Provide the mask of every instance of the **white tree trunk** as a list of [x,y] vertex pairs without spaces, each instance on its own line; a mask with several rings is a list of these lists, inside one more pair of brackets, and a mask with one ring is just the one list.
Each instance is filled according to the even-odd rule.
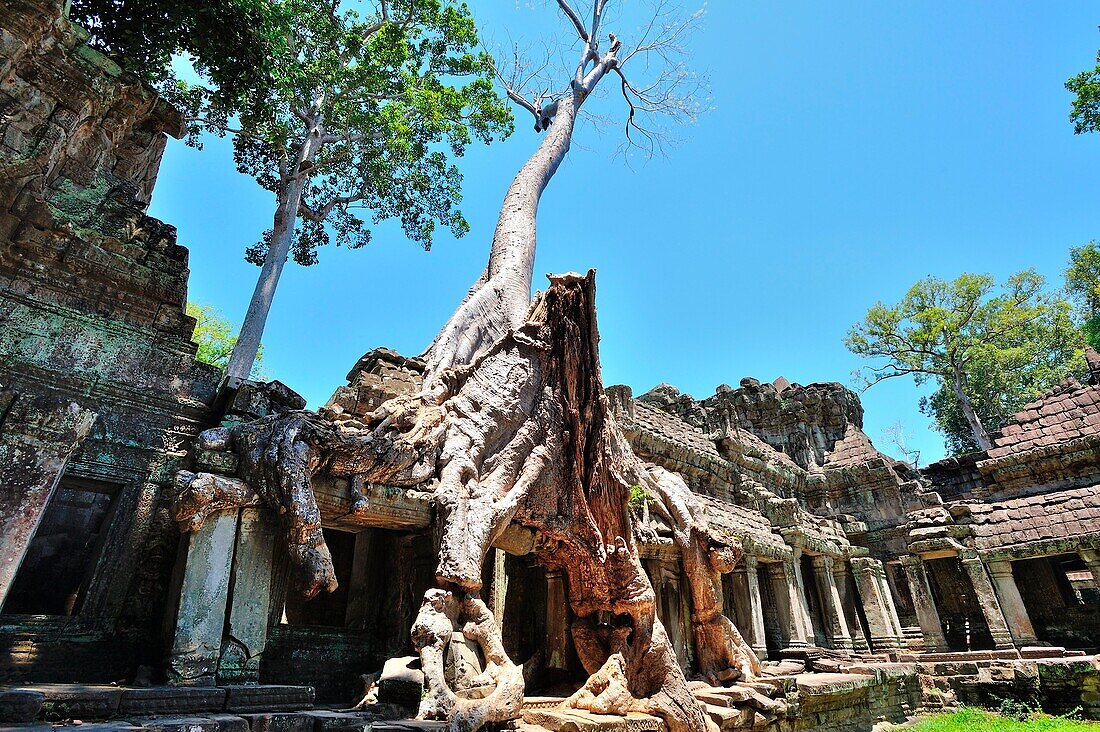
[[989,450],[992,446],[991,440],[986,430],[980,420],[969,398],[965,392],[965,378],[960,369],[956,368],[953,373],[952,390],[959,406],[969,426],[973,436],[980,450]]
[[498,217],[487,269],[438,335],[426,354],[429,376],[439,376],[446,369],[469,364],[506,333],[519,327],[523,323],[530,302],[533,266],[536,249],[536,216],[541,195],[569,151],[577,108],[570,96],[559,103],[556,116],[537,150],[516,175],[508,189]]
[[277,286],[288,258],[293,241],[300,203],[307,181],[297,173],[303,163],[312,162],[321,146],[320,121],[318,118],[308,129],[291,175],[284,183],[280,191],[273,223],[272,235],[262,268],[245,317],[229,360],[224,387],[235,389],[248,378],[256,359]]

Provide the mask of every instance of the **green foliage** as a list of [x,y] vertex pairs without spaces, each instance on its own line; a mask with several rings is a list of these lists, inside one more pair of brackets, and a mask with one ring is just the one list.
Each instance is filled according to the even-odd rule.
[[1072,322],[1070,304],[1044,290],[1044,278],[1030,270],[1013,275],[998,289],[993,279],[986,275],[964,274],[950,282],[930,277],[915,284],[897,306],[889,307],[880,302],[870,309],[865,319],[850,330],[845,344],[856,354],[879,360],[863,378],[866,387],[885,379],[911,374],[919,385],[931,379],[939,386],[934,396],[922,401],[922,410],[933,418],[952,452],[964,452],[976,448],[976,438],[966,420],[953,388],[957,374],[965,395],[987,431],[997,427],[1024,404],[1072,374],[1078,364],[1084,337]]
[[[512,132],[512,113],[495,91],[492,59],[479,49],[479,38],[468,7],[448,0],[395,0],[379,5],[354,1],[339,7],[300,0],[273,0],[269,4],[285,31],[287,51],[271,60],[273,80],[264,103],[243,105],[217,96],[201,85],[182,88],[181,99],[193,123],[192,134],[205,130],[234,135],[234,158],[239,171],[251,176],[281,199],[292,184],[305,182],[301,205],[286,214],[300,218],[291,254],[298,263],[309,266],[317,261],[317,248],[331,242],[357,249],[372,240],[368,224],[396,218],[407,237],[428,249],[439,224],[459,237],[470,229],[457,206],[461,199],[461,175],[454,162],[474,140],[488,143]],[[272,231],[246,252],[249,262],[262,263],[271,241]],[[321,142],[315,155],[304,155],[311,134]]]
[[[229,321],[225,319],[219,311],[212,306],[187,302],[186,307],[186,314],[196,320],[196,325],[192,335],[192,341],[198,345],[196,360],[216,367],[223,370],[227,367],[230,355],[237,340],[235,329]],[[261,380],[265,378],[262,369],[262,345],[252,368],[251,378]]]
[[108,0],[72,0],[69,18],[90,32],[89,43],[150,84],[170,100],[178,101],[177,79],[172,69],[172,56],[183,56],[190,59],[198,72],[208,80],[211,94],[217,97],[221,106],[233,106],[262,97],[271,80],[272,60],[281,52],[283,42],[273,5],[265,0]]
[[1065,272],[1066,292],[1076,307],[1089,345],[1100,348],[1100,243],[1092,241],[1087,244],[1070,249],[1070,263]]
[[[1083,72],[1072,77],[1065,82],[1065,88],[1075,95],[1071,105],[1070,120],[1074,125],[1075,134],[1094,132],[1100,128],[1100,64],[1093,69]],[[1100,52],[1096,60],[1100,63]]]
[[632,484],[629,489],[628,507],[635,509],[639,509],[645,506],[652,504],[654,500],[647,489],[637,484]]
[[1100,724],[1078,720],[1071,715],[1063,716],[1052,716],[1027,708],[1023,710],[1022,716],[1016,718],[973,707],[962,707],[955,711],[933,715],[920,720],[911,728],[916,732],[1100,732]]

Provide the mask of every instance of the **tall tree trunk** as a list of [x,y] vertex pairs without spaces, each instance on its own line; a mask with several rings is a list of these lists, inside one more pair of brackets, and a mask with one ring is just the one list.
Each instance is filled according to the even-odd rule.
[[988,450],[992,447],[992,443],[971,402],[965,391],[965,376],[957,366],[953,371],[952,384],[952,390],[959,406],[970,428],[972,434],[980,450]]
[[510,330],[518,328],[523,322],[530,304],[533,267],[536,248],[536,216],[541,195],[569,151],[578,105],[571,96],[559,102],[553,122],[538,148],[512,180],[500,210],[487,268],[433,342],[426,354],[428,380],[450,368],[469,364]]
[[300,147],[299,156],[289,178],[285,180],[279,194],[269,246],[250,303],[228,363],[225,379],[225,387],[235,390],[249,375],[256,359],[277,286],[288,258],[293,241],[300,203],[306,184],[306,179],[298,174],[303,163],[312,162],[321,144],[320,123],[319,118],[309,127]]

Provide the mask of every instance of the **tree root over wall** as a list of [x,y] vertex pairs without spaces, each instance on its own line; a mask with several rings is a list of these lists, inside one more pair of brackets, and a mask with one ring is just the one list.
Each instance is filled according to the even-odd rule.
[[[201,447],[236,450],[249,491],[205,475],[181,474],[176,516],[188,529],[197,526],[208,512],[247,502],[260,502],[278,510],[303,592],[310,594],[336,587],[331,558],[323,538],[310,478],[318,472],[389,485],[418,485],[435,478],[434,502],[441,540],[435,588],[427,593],[411,634],[421,656],[427,687],[419,715],[451,720],[451,729],[464,732],[520,715],[523,695],[522,671],[507,657],[493,614],[479,598],[483,560],[492,544],[513,521],[534,531],[539,562],[566,574],[574,622],[571,630],[578,655],[591,679],[566,705],[601,712],[645,711],[663,717],[672,732],[702,732],[713,725],[692,695],[655,608],[655,593],[641,565],[628,503],[632,486],[653,497],[653,511],[670,527],[691,587],[693,626],[701,672],[711,683],[755,678],[760,663],[721,609],[720,574],[738,560],[739,547],[715,546],[709,538],[701,506],[680,477],[638,460],[614,422],[603,389],[598,356],[594,273],[552,276],[550,288],[534,300],[524,322],[465,366],[427,374],[422,392],[391,399],[366,420],[335,423],[310,412],[296,412],[202,433]],[[483,682],[494,689],[480,698],[468,698],[448,686],[443,669],[445,652],[455,627],[477,641],[487,662]]]

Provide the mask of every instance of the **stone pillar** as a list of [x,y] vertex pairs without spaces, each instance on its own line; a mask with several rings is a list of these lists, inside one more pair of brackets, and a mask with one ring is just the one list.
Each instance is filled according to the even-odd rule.
[[856,652],[866,652],[871,650],[857,611],[856,605],[858,598],[851,570],[847,561],[839,560],[833,563],[834,580],[839,594],[841,606],[849,631],[852,640],[853,648]]
[[759,582],[757,558],[753,555],[745,555],[742,562],[733,569],[732,574],[736,598],[734,611],[738,621],[738,629],[760,659],[766,659],[767,653],[763,610]]
[[[236,538],[229,596],[228,619],[217,676],[218,683],[258,683],[261,656],[266,646],[270,605],[274,550],[277,526],[275,517],[265,509],[251,507],[241,509]],[[354,582],[349,590],[355,591]]]
[[97,415],[76,403],[45,397],[34,397],[0,391],[0,528],[0,606],[4,601],[68,461],[71,455],[92,429]]
[[348,596],[345,615],[345,625],[348,629],[361,630],[366,628],[369,617],[377,612],[377,598],[369,585],[369,578],[372,568],[375,539],[374,530],[368,528],[358,532],[355,536],[351,574],[348,584]]
[[836,650],[853,650],[853,643],[844,613],[840,596],[834,577],[834,559],[826,555],[816,555],[811,560],[821,597],[822,612],[825,625],[825,634],[832,648]]
[[1089,549],[1082,549],[1078,551],[1079,555],[1086,564],[1092,575],[1095,586],[1100,590],[1100,551]]
[[546,605],[546,662],[549,669],[567,669],[568,639],[567,597],[564,576],[561,570],[547,570],[546,575],[547,586]]
[[[787,620],[788,626],[787,645],[793,648],[805,647],[811,645],[810,640],[811,635],[809,623],[806,623],[806,600],[802,590],[802,573],[799,569],[799,562],[795,559],[789,559],[783,562],[783,578],[788,587],[784,588],[787,595]],[[801,556],[801,548],[797,553]]]
[[771,594],[775,601],[775,606],[781,642],[787,646],[807,645],[801,630],[801,624],[796,618],[792,610],[790,601],[791,597],[788,578],[791,572],[788,566],[789,561],[781,563],[777,562],[764,564],[764,570],[771,590]]
[[923,562],[918,555],[904,555],[900,559],[909,583],[914,606],[924,639],[925,650],[931,652],[940,652],[948,649],[941,623],[931,592]]
[[857,557],[850,560],[852,571],[867,622],[870,635],[869,643],[873,651],[884,652],[897,650],[901,645],[895,614],[891,612],[892,606],[888,601],[889,590],[885,585],[881,561],[868,557]]
[[490,601],[489,605],[494,615],[498,628],[502,628],[503,624],[506,605],[508,582],[506,570],[506,552],[498,548],[492,548],[492,574],[490,590]]
[[238,509],[211,514],[198,530],[188,535],[186,557],[173,642],[169,660],[168,677],[171,684],[205,686],[214,685],[221,653],[231,570],[238,525]]
[[960,559],[970,578],[980,606],[994,641],[996,649],[1009,649],[1014,648],[1013,638],[1009,629],[993,586],[982,562],[977,553],[971,549],[960,554]]
[[797,645],[809,646],[815,643],[815,633],[806,600],[805,589],[805,583],[801,568],[802,548],[795,544],[792,548],[792,557],[787,566],[788,591],[790,595],[791,615],[794,623],[798,625],[797,633],[792,627],[792,646]]
[[990,561],[987,566],[992,577],[996,593],[1013,639],[1018,646],[1033,645],[1038,641],[1021,595],[1014,579],[1011,560]]

